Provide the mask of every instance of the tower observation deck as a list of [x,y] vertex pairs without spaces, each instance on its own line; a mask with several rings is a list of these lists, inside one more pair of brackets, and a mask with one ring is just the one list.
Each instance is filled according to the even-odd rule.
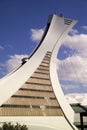
[[49,16],[46,28],[40,42],[31,54],[26,60],[26,58],[22,60],[23,62],[21,66],[16,70],[12,72],[8,75],[1,79],[0,84],[0,122],[8,121],[17,122],[29,123],[30,126],[29,126],[31,130],[37,130],[35,129],[41,130],[39,129],[46,130],[77,130],[73,123],[74,123],[74,112],[70,106],[67,102],[65,98],[58,80],[56,61],[58,50],[64,39],[64,38],[70,30],[76,23],[76,20],[73,20],[65,18],[61,15],[59,16],[55,14]]

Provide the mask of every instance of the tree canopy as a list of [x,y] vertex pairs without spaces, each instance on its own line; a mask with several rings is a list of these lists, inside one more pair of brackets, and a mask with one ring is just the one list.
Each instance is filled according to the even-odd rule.
[[7,123],[5,121],[1,127],[0,125],[0,130],[28,130],[28,127],[25,125],[21,125],[18,123],[14,124],[16,125],[12,124],[10,123],[12,122]]

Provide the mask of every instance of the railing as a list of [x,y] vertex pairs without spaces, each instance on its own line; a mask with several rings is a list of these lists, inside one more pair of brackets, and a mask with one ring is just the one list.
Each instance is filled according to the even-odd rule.
[[[79,120],[79,122],[75,122],[76,127],[80,130],[87,130],[87,112],[83,112],[79,113],[80,122]],[[83,118],[86,117],[86,119]]]
[[84,123],[83,117],[87,117],[87,112],[81,112],[80,115],[80,120],[81,126],[81,130],[84,130],[85,127],[87,130],[87,121]]

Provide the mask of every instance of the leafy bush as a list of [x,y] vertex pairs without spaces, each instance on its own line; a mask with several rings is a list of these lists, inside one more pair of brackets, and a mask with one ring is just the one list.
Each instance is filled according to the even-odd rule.
[[16,125],[9,123],[11,122],[8,123],[4,122],[2,126],[1,128],[0,126],[0,130],[28,130],[27,126],[25,125],[21,125],[18,123],[16,123]]

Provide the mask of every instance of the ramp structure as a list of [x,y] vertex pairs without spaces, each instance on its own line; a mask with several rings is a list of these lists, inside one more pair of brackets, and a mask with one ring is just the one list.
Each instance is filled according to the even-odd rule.
[[44,33],[40,42],[38,45],[29,57],[22,60],[23,62],[21,66],[14,71],[12,72],[8,75],[0,80],[0,120],[1,122],[5,121],[20,122],[26,123],[30,125],[31,130],[41,129],[44,130],[76,130],[77,128],[73,125],[74,121],[74,112],[70,106],[67,102],[65,98],[60,85],[59,82],[57,71],[56,60],[58,51],[60,46],[63,41],[65,36],[76,23],[76,21],[74,20],[69,19],[65,18],[61,15],[59,16],[55,14],[49,16],[46,28],[45,29]]

